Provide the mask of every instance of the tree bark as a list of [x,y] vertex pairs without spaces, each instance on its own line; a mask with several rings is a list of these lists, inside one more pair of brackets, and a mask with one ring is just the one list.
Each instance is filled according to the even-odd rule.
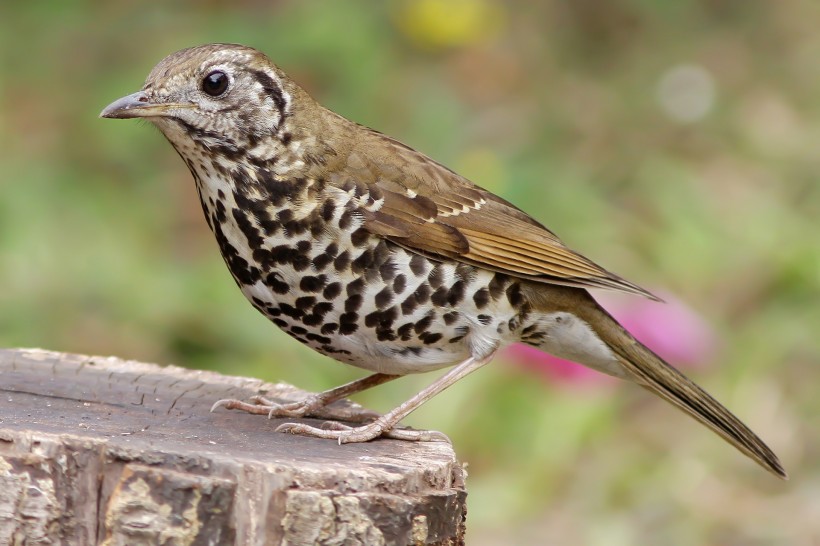
[[[0,350],[0,544],[129,545],[346,545],[463,544],[465,509],[464,473],[450,445],[444,442],[416,443],[382,439],[362,444],[347,444],[274,432],[280,421],[224,409],[209,413],[210,404],[221,398],[246,399],[259,393],[279,401],[295,401],[306,393],[288,385],[110,358],[31,350]],[[370,413],[345,401],[337,407],[353,415]]]

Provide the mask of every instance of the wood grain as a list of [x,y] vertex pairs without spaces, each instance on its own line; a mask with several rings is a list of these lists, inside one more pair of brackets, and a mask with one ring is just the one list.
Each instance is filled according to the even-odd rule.
[[[330,441],[273,432],[280,420],[221,410],[209,413],[210,404],[221,398],[246,398],[258,393],[282,402],[295,400],[305,393],[285,384],[269,384],[258,380],[117,359],[34,350],[0,349],[0,544],[140,545],[403,544],[463,544],[465,509],[464,472],[449,444],[441,442],[417,443],[386,440],[340,445]],[[352,417],[370,413],[347,401],[334,408]]]

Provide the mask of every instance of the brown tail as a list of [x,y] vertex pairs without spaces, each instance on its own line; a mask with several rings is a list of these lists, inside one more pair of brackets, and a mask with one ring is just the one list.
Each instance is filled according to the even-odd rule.
[[671,403],[714,431],[764,468],[782,479],[788,479],[787,474],[774,452],[752,431],[713,397],[634,338],[590,298],[595,310],[583,305],[587,321],[616,355],[627,374],[640,385]]

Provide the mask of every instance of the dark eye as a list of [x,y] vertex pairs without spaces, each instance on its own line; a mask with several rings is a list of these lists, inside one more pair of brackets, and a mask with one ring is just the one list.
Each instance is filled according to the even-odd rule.
[[227,90],[229,83],[229,78],[223,71],[214,71],[205,76],[202,82],[202,90],[210,96],[217,97],[223,94]]

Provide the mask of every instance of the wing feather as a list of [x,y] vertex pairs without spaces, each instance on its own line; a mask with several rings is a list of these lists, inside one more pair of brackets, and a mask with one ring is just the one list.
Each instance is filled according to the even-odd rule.
[[512,275],[542,282],[589,288],[608,288],[642,295],[654,299],[658,299],[642,288],[606,270],[568,247],[553,233],[514,205],[483,189],[422,154],[373,130],[353,148],[348,160],[357,182],[377,189],[370,192],[379,195],[382,206],[364,214],[364,228],[405,247],[431,257],[449,258]]

